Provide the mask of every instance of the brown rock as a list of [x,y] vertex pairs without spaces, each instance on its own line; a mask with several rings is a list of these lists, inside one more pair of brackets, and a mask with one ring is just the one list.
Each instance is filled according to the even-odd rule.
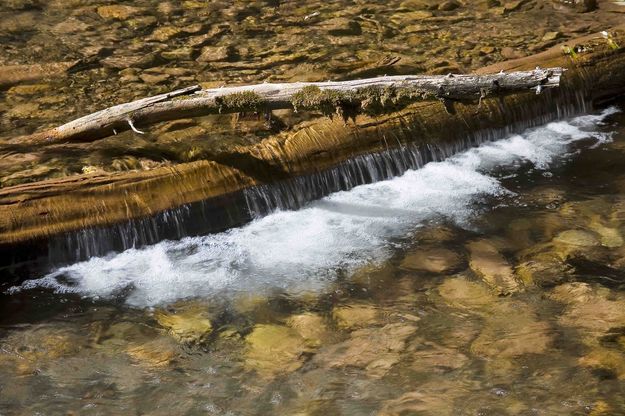
[[171,26],[160,26],[155,29],[147,40],[153,40],[161,42],[166,42],[171,39],[184,35],[184,31],[179,28]]
[[508,59],[515,59],[520,58],[526,56],[526,54],[521,51],[515,49],[510,47],[503,47],[500,52],[503,58]]
[[125,5],[108,5],[106,6],[102,6],[97,8],[97,12],[102,18],[106,19],[110,19],[125,20],[132,16],[142,13],[143,10],[141,8]]
[[470,255],[469,265],[473,272],[483,279],[487,284],[499,294],[504,295],[520,291],[522,290],[522,286],[515,276],[512,268],[506,259],[500,254],[495,246],[486,240],[478,240],[467,245]]
[[411,270],[418,270],[433,273],[450,273],[461,268],[464,262],[462,256],[451,250],[443,248],[423,248],[408,254],[402,261],[400,267]]
[[348,329],[358,328],[373,325],[378,321],[378,310],[373,305],[357,304],[348,305],[334,308],[331,314],[336,321],[339,328]]
[[202,49],[200,56],[197,59],[198,62],[208,62],[225,61],[229,59],[232,55],[232,48],[228,46],[221,46],[217,47],[213,46],[207,46]]
[[169,79],[169,75],[165,74],[142,74],[138,77],[144,82],[147,84],[161,84],[165,82]]
[[552,41],[557,39],[561,37],[563,33],[555,31],[549,31],[551,32],[546,32],[543,36],[541,40],[544,41]]
[[329,346],[318,354],[315,361],[322,365],[336,368],[349,367],[363,368],[371,378],[378,378],[384,376],[392,366],[399,362],[401,354],[406,347],[406,340],[417,331],[415,326],[402,324],[389,324],[381,328],[373,328],[361,329],[353,332],[349,340]]
[[438,9],[438,10],[445,11],[452,11],[460,7],[460,3],[455,0],[446,0],[439,4]]
[[335,36],[357,36],[362,34],[362,29],[359,23],[353,20],[345,18],[335,18],[323,22],[323,27],[330,35]]

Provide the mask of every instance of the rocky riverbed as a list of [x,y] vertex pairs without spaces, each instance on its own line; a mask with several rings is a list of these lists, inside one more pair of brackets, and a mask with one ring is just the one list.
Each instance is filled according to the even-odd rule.
[[[393,180],[359,188],[324,200],[306,211],[277,213],[241,229],[201,239],[165,243],[67,267],[41,280],[6,290],[0,296],[0,412],[11,414],[53,413],[88,414],[148,413],[218,414],[239,415],[281,414],[472,415],[525,415],[544,414],[613,415],[625,411],[622,391],[625,378],[625,199],[625,146],[624,115],[612,108],[597,116],[556,123],[472,151]],[[357,213],[345,201],[359,201]]]

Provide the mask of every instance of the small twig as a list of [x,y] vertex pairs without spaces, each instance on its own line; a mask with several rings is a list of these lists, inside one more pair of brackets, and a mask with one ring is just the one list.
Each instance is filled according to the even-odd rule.
[[132,119],[129,118],[126,120],[130,127],[133,132],[140,134],[145,134],[145,132],[138,130],[134,125]]

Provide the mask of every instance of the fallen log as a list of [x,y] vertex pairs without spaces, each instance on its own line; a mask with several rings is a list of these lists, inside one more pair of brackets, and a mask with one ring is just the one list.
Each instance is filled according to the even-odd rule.
[[80,118],[50,130],[15,139],[18,143],[54,143],[68,141],[94,140],[112,135],[130,129],[139,134],[144,133],[136,127],[174,119],[213,114],[247,112],[268,112],[272,110],[285,109],[318,111],[328,116],[336,113],[346,119],[362,113],[371,115],[396,111],[415,101],[425,99],[442,100],[448,112],[453,112],[453,102],[479,102],[486,97],[506,95],[534,90],[539,93],[544,89],[558,87],[563,72],[562,68],[537,69],[530,71],[477,75],[473,74],[437,76],[426,75],[410,76],[389,76],[358,80],[334,82],[265,83],[256,85],[219,88],[202,90],[198,85],[114,106]]

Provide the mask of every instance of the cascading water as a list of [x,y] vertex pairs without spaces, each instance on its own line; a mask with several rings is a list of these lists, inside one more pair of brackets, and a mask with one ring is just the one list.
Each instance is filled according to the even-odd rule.
[[[251,209],[261,212],[269,208],[278,210],[245,226],[220,233],[174,241],[164,241],[143,249],[130,249],[124,252],[71,265],[12,289],[16,291],[45,287],[89,297],[122,297],[131,305],[141,307],[165,304],[184,298],[200,296],[220,296],[227,292],[258,292],[274,290],[299,292],[318,289],[342,272],[348,272],[364,265],[381,262],[388,257],[392,247],[410,234],[411,230],[430,220],[445,219],[467,227],[481,198],[510,195],[493,173],[500,168],[514,172],[522,164],[529,163],[539,170],[546,170],[554,161],[567,155],[573,143],[586,139],[605,142],[611,135],[597,131],[603,119],[619,110],[612,106],[598,115],[581,116],[568,121],[554,122],[496,142],[490,142],[439,162],[423,163],[445,157],[450,149],[434,149],[425,154],[416,148],[390,151],[382,155],[365,156],[316,178],[309,188],[303,178],[269,189],[258,189],[245,195]],[[303,203],[317,189],[334,190],[340,184],[354,189],[334,193],[295,211],[281,210]],[[356,187],[360,181],[386,179],[402,168],[409,169],[401,177]],[[303,186],[303,193],[294,191],[298,185]]]

